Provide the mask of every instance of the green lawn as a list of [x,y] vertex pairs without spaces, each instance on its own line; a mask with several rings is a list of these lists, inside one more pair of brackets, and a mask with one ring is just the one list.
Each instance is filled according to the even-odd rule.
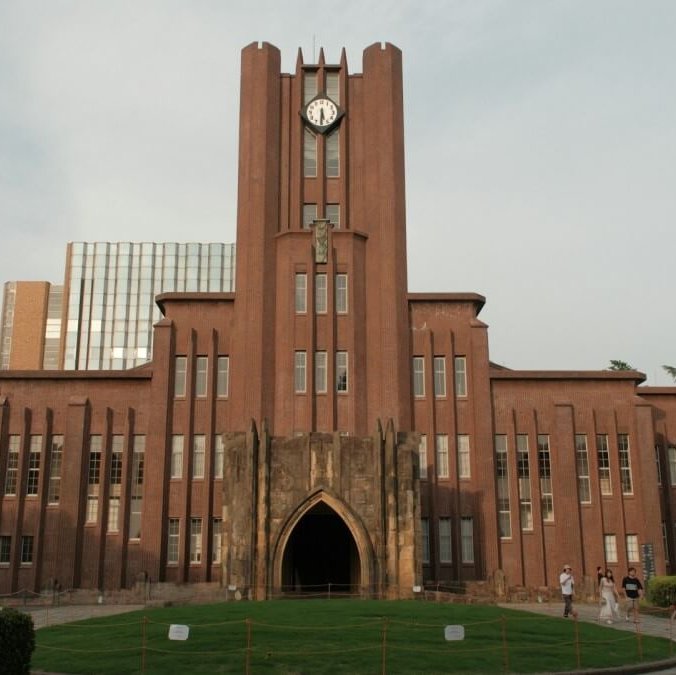
[[[642,636],[639,644],[636,634],[580,622],[576,641],[576,622],[494,607],[426,603],[421,601],[283,600],[266,602],[246,602],[154,609],[38,630],[31,668],[68,673],[139,673],[158,674],[182,673],[271,673],[288,675],[298,673],[421,673],[464,672],[485,673],[572,670],[580,668],[604,667],[669,658],[672,654],[669,640]],[[190,625],[189,639],[183,642],[167,640],[170,623]],[[443,639],[445,625],[464,625],[465,640],[448,642]]]

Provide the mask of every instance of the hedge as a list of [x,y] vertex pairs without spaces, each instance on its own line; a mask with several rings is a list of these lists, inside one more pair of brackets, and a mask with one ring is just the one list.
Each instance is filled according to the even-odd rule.
[[676,602],[676,576],[657,576],[652,578],[647,582],[646,597],[649,602],[660,607],[669,607]]
[[0,668],[4,675],[28,675],[30,671],[31,656],[35,647],[35,632],[32,617],[10,608],[0,609],[0,653],[2,661]]

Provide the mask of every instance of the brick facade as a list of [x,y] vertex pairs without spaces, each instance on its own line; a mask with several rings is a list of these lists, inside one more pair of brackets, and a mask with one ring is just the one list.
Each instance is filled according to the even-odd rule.
[[[161,583],[213,583],[258,598],[326,586],[383,597],[410,596],[414,586],[492,580],[499,586],[555,587],[562,563],[571,563],[580,575],[593,576],[597,565],[643,567],[642,545],[651,544],[657,574],[669,569],[663,542],[672,543],[671,469],[676,483],[676,388],[640,388],[641,373],[512,371],[489,361],[488,328],[478,317],[486,299],[474,293],[407,293],[401,52],[393,45],[373,45],[364,51],[363,74],[349,74],[344,52],[338,64],[304,64],[300,54],[293,74],[280,73],[280,51],[265,42],[243,49],[241,100],[236,287],[235,293],[163,293],[156,300],[165,317],[154,326],[153,362],[132,370],[87,372],[6,371],[0,378],[0,593],[53,587],[113,590],[132,587],[141,578]],[[300,114],[314,85],[313,95],[331,94],[344,114],[333,130],[309,129]],[[317,208],[311,227],[302,225],[307,206]],[[340,222],[321,230],[337,206]]]

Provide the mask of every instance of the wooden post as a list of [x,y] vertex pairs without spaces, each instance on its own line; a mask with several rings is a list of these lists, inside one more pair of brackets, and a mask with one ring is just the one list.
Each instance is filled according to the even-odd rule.
[[387,636],[388,618],[384,616],[383,621],[382,640],[381,663],[381,671],[382,675],[386,675],[387,669],[387,660],[386,656],[387,646]]
[[245,620],[247,629],[247,640],[245,658],[245,674],[250,675],[251,648],[252,638],[252,629],[251,620],[248,618]]
[[509,671],[509,657],[507,637],[506,620],[505,615],[501,615],[501,626],[503,649],[503,671],[508,674]]
[[580,640],[579,637],[579,625],[577,613],[576,611],[573,615],[574,624],[575,640],[576,664],[576,669],[580,671],[581,665]]
[[146,636],[147,620],[148,622],[147,616],[144,616],[142,620],[142,636],[141,659],[141,675],[145,675],[146,655],[146,648],[147,634]]

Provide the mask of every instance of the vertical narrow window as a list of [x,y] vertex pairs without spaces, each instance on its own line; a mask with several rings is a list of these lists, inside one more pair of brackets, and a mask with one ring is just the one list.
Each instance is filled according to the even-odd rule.
[[347,274],[340,273],[342,274],[336,274],[335,281],[336,284],[335,291],[336,314],[346,314],[348,311],[348,279]]
[[544,434],[539,434],[537,438],[538,446],[538,466],[540,485],[542,519],[547,522],[554,521],[553,492],[551,474],[551,460],[549,440],[549,436]]
[[311,101],[318,94],[317,81],[317,74],[314,70],[313,72],[305,72],[303,76],[303,100],[305,105]]
[[616,534],[604,534],[604,547],[606,562],[609,563],[617,563],[618,561],[617,553]]
[[448,446],[448,436],[445,434],[437,434],[435,439],[436,451],[436,472],[438,478],[449,478]]
[[29,458],[27,479],[26,486],[26,496],[38,496],[40,469],[40,463],[42,440],[42,435],[30,435],[30,441]]
[[98,513],[100,486],[100,479],[102,447],[102,439],[101,435],[90,435],[89,452],[88,481],[87,490],[86,523],[96,523],[98,519]]
[[183,468],[184,436],[179,434],[172,435],[171,460],[170,477],[173,479],[178,479],[182,478]]
[[424,433],[423,435],[421,435],[418,449],[419,465],[419,477],[422,481],[427,479],[428,466],[427,457],[427,437]]
[[336,230],[340,228],[340,204],[327,204],[325,208],[325,214],[326,220],[327,218]]
[[208,356],[197,356],[195,366],[195,397],[203,398],[207,396],[207,382],[208,360]]
[[295,313],[306,313],[307,309],[307,274],[303,273],[295,273]]
[[446,376],[445,357],[441,356],[434,356],[434,391],[435,397],[446,397]]
[[217,396],[221,398],[228,397],[229,393],[229,356],[219,356],[217,359]]
[[187,357],[183,356],[176,356],[175,359],[174,384],[174,397],[184,397],[186,393],[186,379]]
[[461,518],[461,558],[463,564],[470,564],[474,563],[474,538],[473,518],[471,517],[465,516]]
[[136,435],[133,438],[132,455],[131,492],[130,498],[129,521],[129,539],[140,539],[141,535],[141,524],[143,493],[144,471],[145,435]]
[[318,273],[315,278],[315,311],[319,314],[323,314],[327,312],[327,275],[324,273]]
[[327,72],[325,76],[326,86],[325,86],[327,97],[339,105],[340,103],[339,74],[340,73],[333,71],[335,72]]
[[533,530],[532,506],[528,443],[528,436],[524,434],[517,434],[517,465],[520,506],[521,526],[523,530]]
[[416,398],[421,398],[425,396],[424,367],[424,358],[421,356],[414,356],[412,362],[413,384],[413,393]]
[[212,523],[212,564],[219,564],[221,561],[222,535],[222,518],[213,518]]
[[190,563],[193,564],[200,563],[202,556],[202,518],[191,518],[190,523]]
[[317,138],[315,134],[306,127],[304,131],[303,156],[304,177],[309,178],[313,178],[317,176]]
[[429,518],[421,518],[422,540],[422,562],[426,564],[430,564],[430,549],[429,526]]
[[455,356],[454,361],[455,389],[455,393],[457,397],[467,397],[467,383],[466,360],[466,356]]
[[498,514],[499,534],[501,538],[511,538],[510,490],[509,485],[507,444],[507,436],[502,434],[497,434],[494,439],[496,459],[497,489],[497,500]]
[[579,501],[582,503],[591,503],[590,475],[589,470],[588,452],[587,443],[587,436],[584,434],[575,434],[576,461],[576,466],[578,482],[578,487]]
[[656,443],[655,448],[655,459],[656,465],[657,483],[658,485],[662,485],[662,473],[660,455],[660,446]]
[[452,563],[452,550],[451,527],[451,519],[447,517],[439,518],[439,559],[441,563]]
[[338,351],[336,354],[336,388],[337,392],[348,392],[348,353],[345,351]]
[[214,436],[214,479],[222,479],[224,470],[224,455],[225,447],[223,435],[217,432]]
[[669,465],[670,485],[672,486],[676,486],[676,447],[672,446],[668,446],[668,461]]
[[20,441],[20,435],[10,435],[8,439],[8,450],[5,483],[5,495],[17,495],[18,476]]
[[600,488],[602,495],[612,495],[612,490],[610,468],[610,463],[608,441],[608,436],[605,434],[597,434],[596,439]]
[[626,541],[627,559],[629,563],[635,563],[640,562],[639,552],[638,537],[636,534],[626,534]]
[[306,351],[294,351],[294,389],[295,393],[306,393]]
[[61,435],[53,435],[51,441],[49,481],[48,490],[48,504],[55,504],[59,503],[60,497],[62,462],[63,458],[63,449],[64,437]]
[[304,229],[309,229],[317,217],[317,204],[313,203],[307,203],[303,205],[303,220],[302,224]]
[[177,518],[169,518],[168,525],[167,557],[167,564],[174,565],[179,562],[180,534],[180,520]]
[[200,479],[204,478],[205,472],[206,436],[199,434],[193,435],[193,452],[192,475],[193,479]]
[[340,142],[339,129],[337,129],[326,136],[325,154],[326,166],[326,177],[338,177],[340,174]]
[[620,477],[622,493],[626,495],[633,493],[633,486],[630,456],[630,450],[628,434],[618,434],[618,444],[620,473]]
[[327,351],[317,351],[315,354],[315,393],[327,393],[328,389],[327,376]]
[[120,507],[122,476],[122,470],[124,437],[121,435],[113,435],[112,439],[111,452],[109,496],[107,532],[119,532]]
[[457,435],[457,451],[458,473],[458,477],[461,479],[469,479],[471,476],[470,449],[469,435]]
[[21,564],[31,565],[33,561],[33,536],[27,535],[21,536]]
[[11,559],[11,536],[7,535],[0,535],[0,565],[5,565],[10,563]]

